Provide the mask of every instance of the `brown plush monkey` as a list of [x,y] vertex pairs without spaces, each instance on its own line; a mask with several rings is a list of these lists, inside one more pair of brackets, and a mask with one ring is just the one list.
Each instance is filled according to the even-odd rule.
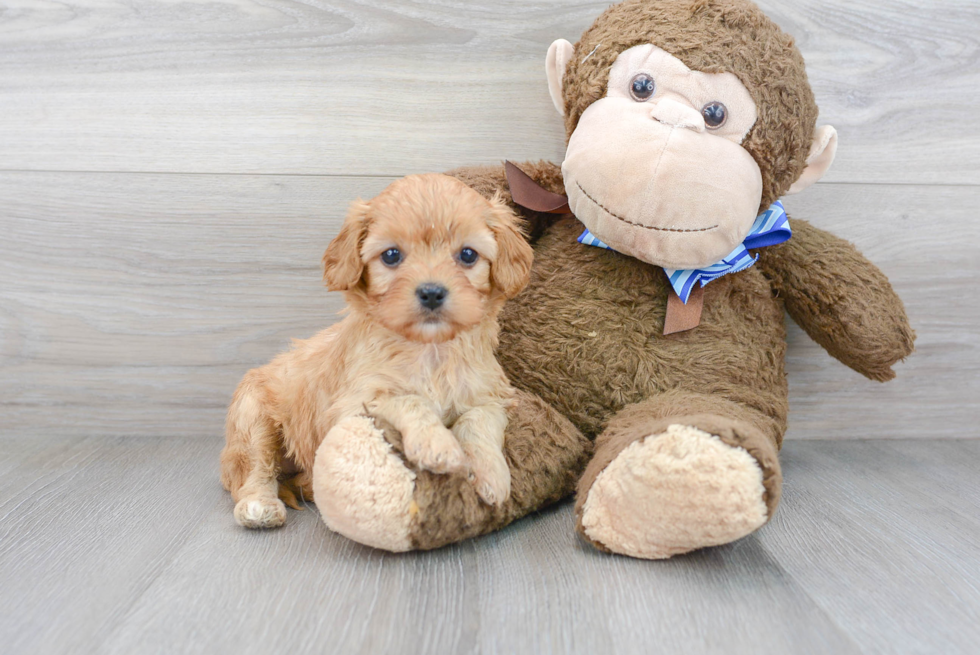
[[[561,39],[547,53],[550,94],[567,121],[568,149],[562,168],[546,162],[519,166],[543,191],[510,185],[504,167],[460,169],[454,174],[485,195],[502,192],[528,220],[536,257],[530,287],[504,308],[499,356],[514,385],[524,392],[511,414],[505,449],[512,469],[512,499],[501,509],[482,504],[465,480],[411,470],[378,428],[327,437],[334,463],[318,463],[313,476],[344,475],[344,485],[316,486],[316,501],[345,519],[330,526],[365,543],[401,549],[431,548],[493,530],[576,489],[578,529],[596,547],[637,557],[659,558],[732,541],[754,531],[771,518],[780,497],[781,477],[777,453],[786,428],[787,396],[783,310],[834,357],[875,381],[893,378],[892,365],[912,352],[913,336],[901,302],[882,273],[846,242],[800,220],[791,220],[792,239],[757,250],[758,262],[746,250],[762,219],[782,195],[802,190],[820,178],[833,160],[837,137],[832,127],[816,127],[817,109],[794,41],[746,0],[628,0],[604,12],[575,46]],[[539,203],[567,193],[570,214],[541,213]],[[384,490],[389,482],[401,484],[404,492],[394,501]],[[341,437],[351,460],[336,461]],[[368,462],[359,447],[379,454]]]

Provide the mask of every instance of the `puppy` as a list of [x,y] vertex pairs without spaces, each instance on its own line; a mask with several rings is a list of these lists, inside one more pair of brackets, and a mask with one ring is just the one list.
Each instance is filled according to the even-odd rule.
[[233,514],[240,525],[252,528],[278,527],[285,522],[285,502],[297,509],[296,492],[312,499],[311,476],[316,449],[329,430],[344,418],[365,414],[389,424],[401,432],[405,456],[420,467],[436,473],[467,472],[482,500],[497,506],[510,495],[510,472],[502,452],[508,407],[514,393],[494,355],[498,335],[497,314],[506,299],[517,294],[528,283],[533,255],[512,212],[498,197],[489,201],[461,182],[445,175],[430,174],[401,178],[370,202],[354,201],[338,236],[330,243],[323,258],[325,282],[330,290],[344,291],[348,305],[345,319],[307,340],[297,341],[269,364],[248,372],[237,388],[228,411],[225,447],[221,455],[222,481],[237,503]]

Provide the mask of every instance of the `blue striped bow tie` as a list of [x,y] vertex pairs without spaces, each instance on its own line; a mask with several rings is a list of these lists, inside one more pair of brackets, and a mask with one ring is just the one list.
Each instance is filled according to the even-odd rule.
[[[747,269],[757,261],[758,253],[753,257],[747,250],[774,245],[787,241],[791,237],[792,233],[782,202],[776,201],[767,210],[757,217],[746,238],[727,256],[715,264],[699,269],[664,269],[673,288],[685,305],[695,284],[700,281],[702,287],[720,277]],[[613,250],[609,246],[600,240],[587,229],[578,238],[578,243]]]

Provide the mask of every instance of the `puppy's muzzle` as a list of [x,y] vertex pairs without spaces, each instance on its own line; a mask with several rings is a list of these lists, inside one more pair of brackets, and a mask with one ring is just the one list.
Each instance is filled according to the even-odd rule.
[[449,292],[446,287],[438,284],[426,283],[417,287],[416,294],[421,305],[430,310],[436,310],[444,304]]

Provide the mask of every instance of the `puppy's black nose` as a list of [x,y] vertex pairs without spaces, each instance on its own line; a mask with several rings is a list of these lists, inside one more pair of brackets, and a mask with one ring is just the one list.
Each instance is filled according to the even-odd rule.
[[448,289],[442,285],[430,283],[426,283],[417,287],[416,294],[421,304],[430,310],[434,310],[440,307],[444,302],[448,294]]

